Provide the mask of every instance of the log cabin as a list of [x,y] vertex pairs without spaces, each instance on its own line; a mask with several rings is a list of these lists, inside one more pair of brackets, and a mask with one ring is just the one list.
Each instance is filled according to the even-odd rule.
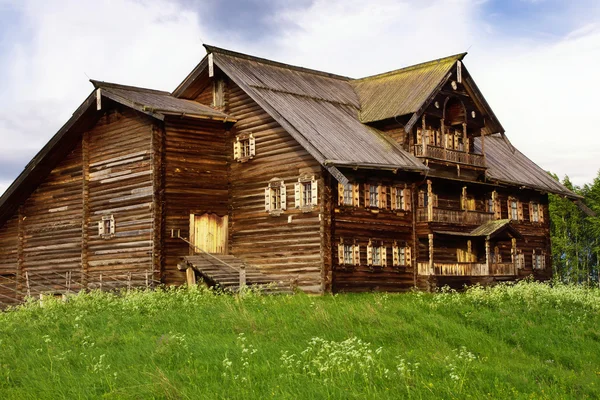
[[578,198],[510,144],[505,131],[464,65],[464,53],[358,79],[302,68],[206,45],[207,55],[172,93],[91,80],[95,89],[0,198],[0,302],[18,302],[26,296],[86,289],[194,283],[197,279],[234,289],[244,284],[287,283],[309,293],[364,291],[399,291],[515,280],[530,276],[542,281],[551,278],[548,193]]

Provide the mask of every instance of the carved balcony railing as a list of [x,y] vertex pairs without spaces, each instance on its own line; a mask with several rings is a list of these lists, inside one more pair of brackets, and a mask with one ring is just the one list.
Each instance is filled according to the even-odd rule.
[[414,153],[416,157],[433,159],[454,162],[454,163],[472,165],[485,168],[485,161],[482,154],[471,153],[447,148],[429,145],[418,144],[414,146]]
[[468,210],[451,210],[434,207],[430,208],[417,208],[417,222],[435,222],[470,225],[480,225],[494,219],[494,213]]
[[489,266],[485,263],[433,263],[433,269],[430,268],[430,264],[427,262],[418,262],[418,274],[428,276],[432,275],[435,276],[514,276],[518,273],[515,264],[511,263],[491,263]]

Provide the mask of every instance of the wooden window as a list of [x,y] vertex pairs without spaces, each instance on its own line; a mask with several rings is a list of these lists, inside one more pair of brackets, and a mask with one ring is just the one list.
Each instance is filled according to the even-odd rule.
[[372,240],[369,240],[367,247],[367,264],[371,266],[386,266],[386,247],[381,242],[378,244],[374,244]]
[[379,207],[379,186],[377,185],[369,185],[369,206],[372,207]]
[[105,239],[111,238],[115,236],[116,230],[115,220],[113,215],[109,215],[107,216],[103,216],[101,221],[98,222],[98,232],[99,236]]
[[406,210],[404,211],[410,210],[410,189],[403,187],[405,188],[399,187],[391,187],[391,209],[394,210]]
[[392,248],[393,266],[410,266],[411,262],[411,248],[408,246],[399,246],[395,241]]
[[492,198],[488,198],[486,204],[486,211],[489,213],[494,213],[495,208],[494,207],[494,201]]
[[516,256],[516,265],[518,269],[522,269],[525,268],[525,257],[523,253],[519,250],[519,252]]
[[360,265],[360,248],[358,244],[345,242],[343,237],[338,245],[338,253],[339,265]]
[[318,204],[318,185],[315,177],[313,176],[309,178],[305,177],[298,180],[295,185],[295,207],[301,209],[305,211],[309,211]]
[[545,252],[541,251],[536,252],[536,250],[533,250],[532,261],[532,268],[535,269],[541,270],[545,268]]
[[279,215],[282,211],[286,210],[286,203],[287,198],[286,187],[284,181],[274,178],[265,189],[265,211],[275,215]]
[[251,159],[255,156],[256,150],[255,139],[252,134],[246,134],[242,135],[237,135],[233,145],[234,149],[234,160],[241,162],[247,161]]
[[530,221],[533,222],[542,222],[540,216],[540,208],[541,208],[539,204],[534,202],[530,202],[529,207],[530,217]]
[[513,198],[509,198],[508,203],[509,215],[509,219],[517,221],[519,220],[519,215],[518,202],[517,200]]
[[351,183],[345,184],[338,183],[338,205],[349,205],[347,206],[357,205],[355,202],[355,188],[356,184]]

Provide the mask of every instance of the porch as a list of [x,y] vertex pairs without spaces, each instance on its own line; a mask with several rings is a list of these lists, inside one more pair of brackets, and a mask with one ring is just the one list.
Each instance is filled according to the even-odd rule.
[[418,144],[414,146],[414,153],[416,157],[445,161],[461,164],[470,165],[478,167],[485,168],[485,161],[484,156],[480,154],[457,150],[426,144]]
[[455,224],[476,225],[480,225],[488,222],[494,220],[494,213],[470,210],[453,210],[434,207],[430,207],[426,208],[417,208],[417,222],[435,222]]
[[509,277],[516,276],[518,272],[516,239],[522,236],[511,225],[509,220],[488,221],[469,232],[434,231],[429,234],[425,243],[421,239],[421,245],[428,244],[428,260],[420,259],[417,263],[417,273],[421,276]]

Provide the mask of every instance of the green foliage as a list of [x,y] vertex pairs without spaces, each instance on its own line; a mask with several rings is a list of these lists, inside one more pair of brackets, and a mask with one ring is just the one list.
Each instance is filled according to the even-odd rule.
[[600,290],[557,283],[553,285],[531,282],[487,288],[474,287],[461,294],[448,289],[435,294],[418,292],[402,294],[355,294],[315,297],[300,294],[292,296],[263,296],[251,291],[235,297],[200,288],[169,288],[152,292],[134,291],[117,295],[97,292],[76,294],[66,302],[49,298],[41,305],[36,301],[0,314],[0,399],[109,398],[124,399],[157,398],[289,399],[306,398],[386,398],[525,398],[529,399],[598,398],[600,379]]
[[[555,276],[566,282],[593,284],[600,284],[599,276],[600,266],[600,171],[592,184],[587,184],[582,187],[574,186],[566,176],[562,183],[569,189],[583,197],[582,204],[597,215],[591,216],[586,214],[572,201],[556,195],[549,194],[549,208],[551,223],[551,232],[553,267]],[[557,180],[556,175],[552,176]]]

